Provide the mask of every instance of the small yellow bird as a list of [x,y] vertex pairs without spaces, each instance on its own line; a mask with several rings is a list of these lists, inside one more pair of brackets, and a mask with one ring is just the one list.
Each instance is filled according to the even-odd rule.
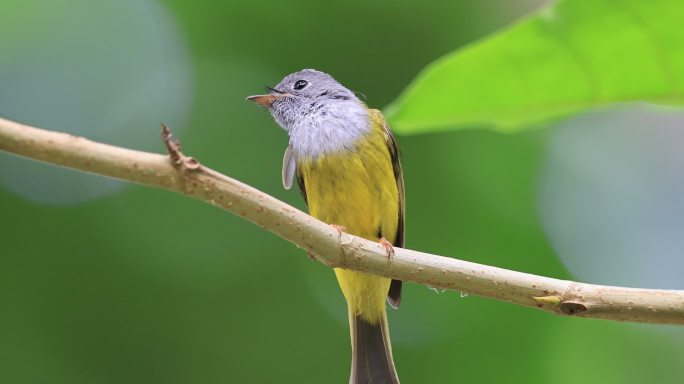
[[[286,189],[291,187],[295,177],[312,216],[354,235],[378,242],[387,249],[389,258],[393,253],[392,245],[404,247],[404,185],[397,144],[381,112],[367,107],[354,93],[340,84],[328,74],[310,69],[305,69],[287,76],[266,95],[251,96],[246,98],[267,108],[278,123],[289,134],[289,145],[285,152],[281,178]],[[394,308],[398,307],[401,297],[401,281],[353,271],[336,268],[335,273],[348,306],[352,349],[352,364],[350,382],[358,384],[399,383],[392,355],[387,319],[385,300]]]

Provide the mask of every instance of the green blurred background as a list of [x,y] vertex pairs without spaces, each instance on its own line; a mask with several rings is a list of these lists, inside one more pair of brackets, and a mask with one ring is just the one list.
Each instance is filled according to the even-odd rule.
[[[344,304],[331,271],[288,243],[236,217],[199,202],[165,192],[59,169],[0,153],[0,383],[346,383],[351,359]],[[313,1],[207,2],[134,0],[116,2],[7,0],[0,3],[0,116],[132,148],[162,152],[157,125],[166,121],[183,141],[184,150],[211,167],[304,209],[299,193],[282,189],[279,169],[287,137],[268,115],[243,99],[278,82],[283,75],[309,66],[329,72],[350,88],[366,94],[369,106],[387,106],[430,61],[508,24],[544,3],[539,0],[439,1],[428,5],[414,1],[333,3]],[[397,137],[404,154],[407,200],[407,247],[540,275],[609,284],[684,289],[684,171],[684,156],[679,149],[684,138],[682,113],[642,105],[596,111],[541,128],[511,135],[479,130]],[[421,286],[408,283],[401,309],[390,314],[395,360],[403,383],[495,382],[500,383],[680,383],[684,374],[684,332],[678,327],[637,325],[558,317],[537,311],[454,292],[437,293]]]

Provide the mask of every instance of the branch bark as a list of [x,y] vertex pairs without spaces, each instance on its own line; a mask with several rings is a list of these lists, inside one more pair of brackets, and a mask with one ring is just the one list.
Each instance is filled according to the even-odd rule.
[[395,248],[395,255],[389,260],[384,248],[377,243],[344,233],[340,234],[330,226],[258,190],[206,167],[190,157],[183,155],[178,144],[163,126],[163,136],[169,155],[162,155],[136,151],[95,142],[68,134],[35,128],[0,118],[0,150],[49,163],[177,192],[208,203],[240,216],[304,249],[321,262],[329,266],[356,270],[445,289],[449,289],[540,309],[554,314],[635,322],[684,324],[684,291],[629,288],[596,285],[562,280],[513,271],[401,248]]

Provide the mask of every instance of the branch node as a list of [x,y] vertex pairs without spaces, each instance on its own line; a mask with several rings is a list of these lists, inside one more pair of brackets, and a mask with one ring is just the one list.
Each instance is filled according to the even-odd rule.
[[567,315],[575,315],[587,311],[588,309],[586,305],[582,303],[569,301],[565,301],[560,304],[559,308],[561,312]]
[[538,306],[543,306],[544,304],[548,304],[553,306],[557,306],[561,302],[561,298],[558,296],[552,295],[548,295],[550,296],[536,296],[532,297],[538,304]]
[[170,159],[175,166],[179,166],[179,165],[188,170],[196,170],[201,166],[200,162],[192,157],[187,157],[182,153],[180,141],[172,135],[171,131],[163,122],[161,125],[161,130],[162,140],[166,147]]
[[194,170],[198,169],[201,165],[199,161],[192,157],[185,157],[183,161],[183,164],[185,168],[190,170]]

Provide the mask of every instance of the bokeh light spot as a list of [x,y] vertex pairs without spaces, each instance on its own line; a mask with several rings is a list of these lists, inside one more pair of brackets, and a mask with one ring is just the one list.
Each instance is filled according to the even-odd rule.
[[587,282],[628,286],[677,289],[684,289],[684,171],[684,110],[640,106],[609,109],[574,118],[557,127],[550,143],[545,165],[540,178],[539,206],[543,224],[553,246],[564,263],[577,278]]
[[[126,0],[105,3],[80,0],[47,2],[30,0],[21,2],[3,2],[0,6],[0,79],[0,116],[53,130],[64,131],[99,141],[142,150],[160,150],[158,126],[162,121],[172,126],[176,134],[181,132],[192,102],[192,83],[189,59],[182,36],[167,11],[153,0]],[[119,191],[125,183],[55,167],[0,153],[0,185],[22,197],[38,202],[53,204],[75,204]]]

